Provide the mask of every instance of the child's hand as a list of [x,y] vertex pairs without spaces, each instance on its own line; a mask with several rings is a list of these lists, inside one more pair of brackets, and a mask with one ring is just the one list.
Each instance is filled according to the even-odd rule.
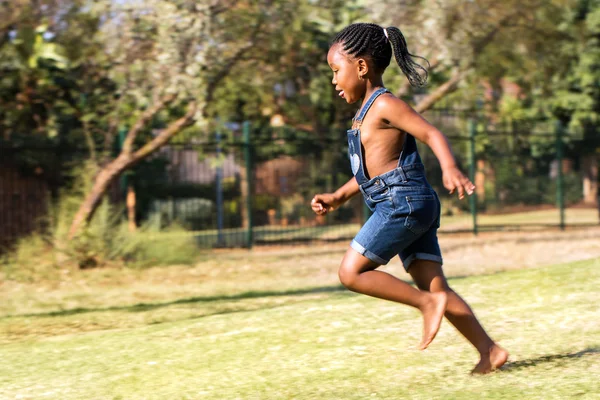
[[333,210],[339,206],[339,202],[333,194],[326,193],[328,194],[319,194],[315,195],[311,201],[311,206],[313,211],[318,215],[324,215]]
[[475,189],[475,185],[456,167],[452,167],[443,171],[443,183],[445,188],[448,189],[450,194],[453,194],[457,189],[458,193],[459,199],[463,199],[465,191],[469,195],[473,194]]

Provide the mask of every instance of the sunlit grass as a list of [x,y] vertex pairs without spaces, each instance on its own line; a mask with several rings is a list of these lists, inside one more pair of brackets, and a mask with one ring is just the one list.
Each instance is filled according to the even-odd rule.
[[[336,270],[345,247],[329,246],[252,252],[224,250],[207,254],[196,266],[155,267],[148,270],[113,268],[84,271],[60,270],[61,279],[49,279],[36,285],[6,282],[0,296],[0,398],[121,399],[332,399],[397,398],[436,399],[524,398],[531,399],[593,398],[600,389],[597,377],[600,372],[600,314],[599,305],[600,259],[530,269],[502,272],[489,265],[478,276],[464,277],[464,270],[450,262],[451,285],[469,301],[492,336],[511,351],[511,362],[505,370],[487,377],[469,377],[468,372],[477,358],[473,350],[446,321],[437,339],[426,353],[414,350],[421,333],[420,316],[411,308],[349,292],[338,285]],[[395,263],[387,269],[406,277]]]

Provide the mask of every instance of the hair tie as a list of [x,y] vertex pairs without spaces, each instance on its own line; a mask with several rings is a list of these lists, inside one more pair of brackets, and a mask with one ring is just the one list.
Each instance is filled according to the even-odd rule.
[[386,28],[383,28],[384,33],[387,40],[389,40],[389,38],[388,33]]

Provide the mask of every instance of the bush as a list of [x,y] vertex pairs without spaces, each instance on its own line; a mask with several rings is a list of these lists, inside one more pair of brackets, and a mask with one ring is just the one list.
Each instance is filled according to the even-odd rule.
[[152,220],[144,224],[134,232],[129,232],[128,224],[121,206],[112,205],[106,200],[99,206],[91,222],[77,237],[70,241],[66,240],[69,227],[91,183],[94,167],[84,166],[73,171],[75,179],[72,187],[62,192],[57,202],[49,206],[50,211],[43,224],[46,228],[18,241],[13,250],[4,255],[0,261],[0,272],[6,279],[27,280],[43,279],[56,274],[58,270],[70,267],[89,268],[116,264],[137,267],[176,263],[185,264],[194,262],[198,254],[198,248],[193,237],[175,222],[165,227]]

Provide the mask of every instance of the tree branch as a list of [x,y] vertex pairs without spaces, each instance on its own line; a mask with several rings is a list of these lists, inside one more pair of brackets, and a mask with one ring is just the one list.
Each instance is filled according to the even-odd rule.
[[261,15],[252,33],[247,45],[240,47],[218,72],[215,76],[215,78],[210,81],[207,88],[206,102],[209,103],[211,102],[216,88],[221,81],[230,73],[234,65],[241,60],[241,55],[255,46],[256,39],[263,23],[262,15]]
[[136,151],[131,158],[132,164],[144,158],[168,142],[170,139],[184,128],[192,124],[197,110],[197,103],[193,101],[189,104],[189,108],[187,112],[184,116],[173,122],[166,128],[161,131],[155,138]]
[[215,16],[222,13],[227,11],[236,6],[239,1],[240,0],[234,0],[227,2],[221,0],[214,3],[209,7],[211,16]]
[[[414,107],[417,112],[421,113],[429,109],[442,98],[450,93],[454,92],[457,88],[458,83],[468,75],[471,69],[472,65],[464,69],[455,71],[450,79],[438,87],[423,99]],[[518,11],[507,15],[501,19],[499,23],[492,29],[484,35],[480,39],[473,43],[474,55],[482,51],[494,38],[501,30],[501,29],[510,25],[512,19],[520,13]],[[406,83],[400,88],[398,93],[402,95],[402,89],[407,90]]]
[[478,40],[473,43],[473,48],[474,54],[481,52],[494,38],[502,29],[510,25],[512,19],[520,14],[520,10],[503,17],[496,26],[484,35]]
[[150,108],[145,111],[128,132],[125,140],[123,144],[122,152],[126,154],[132,154],[132,149],[133,143],[137,135],[157,113],[167,106],[171,102],[175,99],[176,95],[170,94],[164,96]]
[[426,111],[432,107],[437,102],[442,98],[450,93],[454,92],[457,88],[458,83],[468,75],[471,69],[467,70],[457,70],[450,79],[443,84],[436,88],[433,92],[428,95],[417,104],[414,108],[417,112],[422,113]]

